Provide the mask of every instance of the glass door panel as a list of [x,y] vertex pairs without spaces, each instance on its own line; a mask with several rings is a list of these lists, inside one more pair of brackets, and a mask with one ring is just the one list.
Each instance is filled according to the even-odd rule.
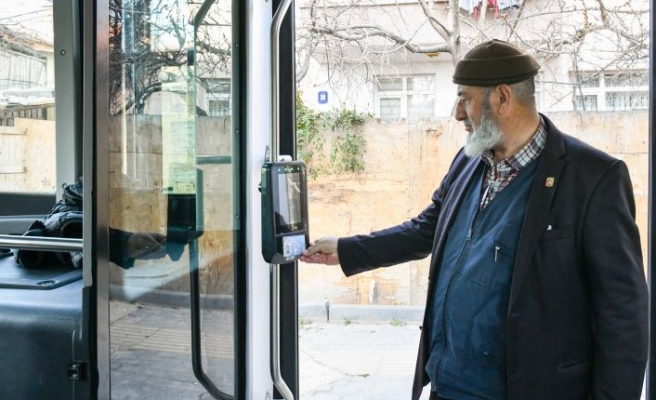
[[110,0],[110,171],[108,179],[110,191],[110,304],[111,390],[113,400],[163,398],[189,399],[208,398],[231,399],[235,392],[234,275],[238,215],[235,211],[237,172],[233,162],[231,79],[231,3],[209,1],[205,3],[170,0]]
[[203,177],[204,233],[199,243],[200,264],[197,279],[200,287],[199,310],[199,342],[197,358],[193,363],[198,380],[209,379],[212,383],[204,383],[210,393],[220,399],[231,399],[235,393],[235,336],[234,332],[235,286],[235,266],[237,262],[238,247],[239,213],[237,207],[239,203],[237,156],[239,150],[235,140],[232,117],[233,101],[232,72],[233,18],[232,1],[222,0],[206,0],[196,9],[193,20],[195,36],[194,44],[196,81],[197,141],[197,163]]

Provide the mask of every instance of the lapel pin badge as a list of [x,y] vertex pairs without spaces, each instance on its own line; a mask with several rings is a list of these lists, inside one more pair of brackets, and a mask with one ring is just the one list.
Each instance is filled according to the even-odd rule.
[[550,188],[554,186],[555,180],[555,178],[553,177],[547,177],[545,183],[545,187],[546,187]]

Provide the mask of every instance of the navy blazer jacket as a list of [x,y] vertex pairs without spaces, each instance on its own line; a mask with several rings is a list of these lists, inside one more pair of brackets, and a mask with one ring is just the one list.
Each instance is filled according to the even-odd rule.
[[[640,399],[648,350],[648,293],[643,267],[639,234],[635,221],[635,205],[631,181],[626,164],[561,132],[543,115],[548,132],[546,146],[541,157],[520,234],[507,314],[507,372],[509,400],[571,400],[604,399],[627,400]],[[468,158],[461,149],[441,184],[432,197],[432,204],[416,217],[397,226],[365,235],[339,238],[338,253],[341,266],[346,276],[433,255],[430,265],[426,310],[431,310],[446,236],[469,182],[483,163],[480,157]],[[429,312],[425,312],[411,399],[417,400],[429,379],[424,370],[429,355],[432,323]]]

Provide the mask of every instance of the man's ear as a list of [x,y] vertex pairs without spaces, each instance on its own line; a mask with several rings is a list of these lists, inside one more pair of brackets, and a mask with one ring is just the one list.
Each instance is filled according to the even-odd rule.
[[509,85],[501,84],[496,87],[494,91],[498,100],[498,103],[496,108],[499,115],[505,114],[509,112],[511,107],[511,102],[513,95],[512,90]]

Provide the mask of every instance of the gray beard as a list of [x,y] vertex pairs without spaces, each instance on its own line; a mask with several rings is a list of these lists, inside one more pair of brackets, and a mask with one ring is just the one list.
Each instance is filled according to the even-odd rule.
[[473,157],[481,156],[484,152],[493,150],[498,146],[501,141],[502,135],[497,123],[490,116],[488,110],[483,110],[479,126],[474,129],[472,133],[467,136],[467,141],[464,149],[466,156]]

